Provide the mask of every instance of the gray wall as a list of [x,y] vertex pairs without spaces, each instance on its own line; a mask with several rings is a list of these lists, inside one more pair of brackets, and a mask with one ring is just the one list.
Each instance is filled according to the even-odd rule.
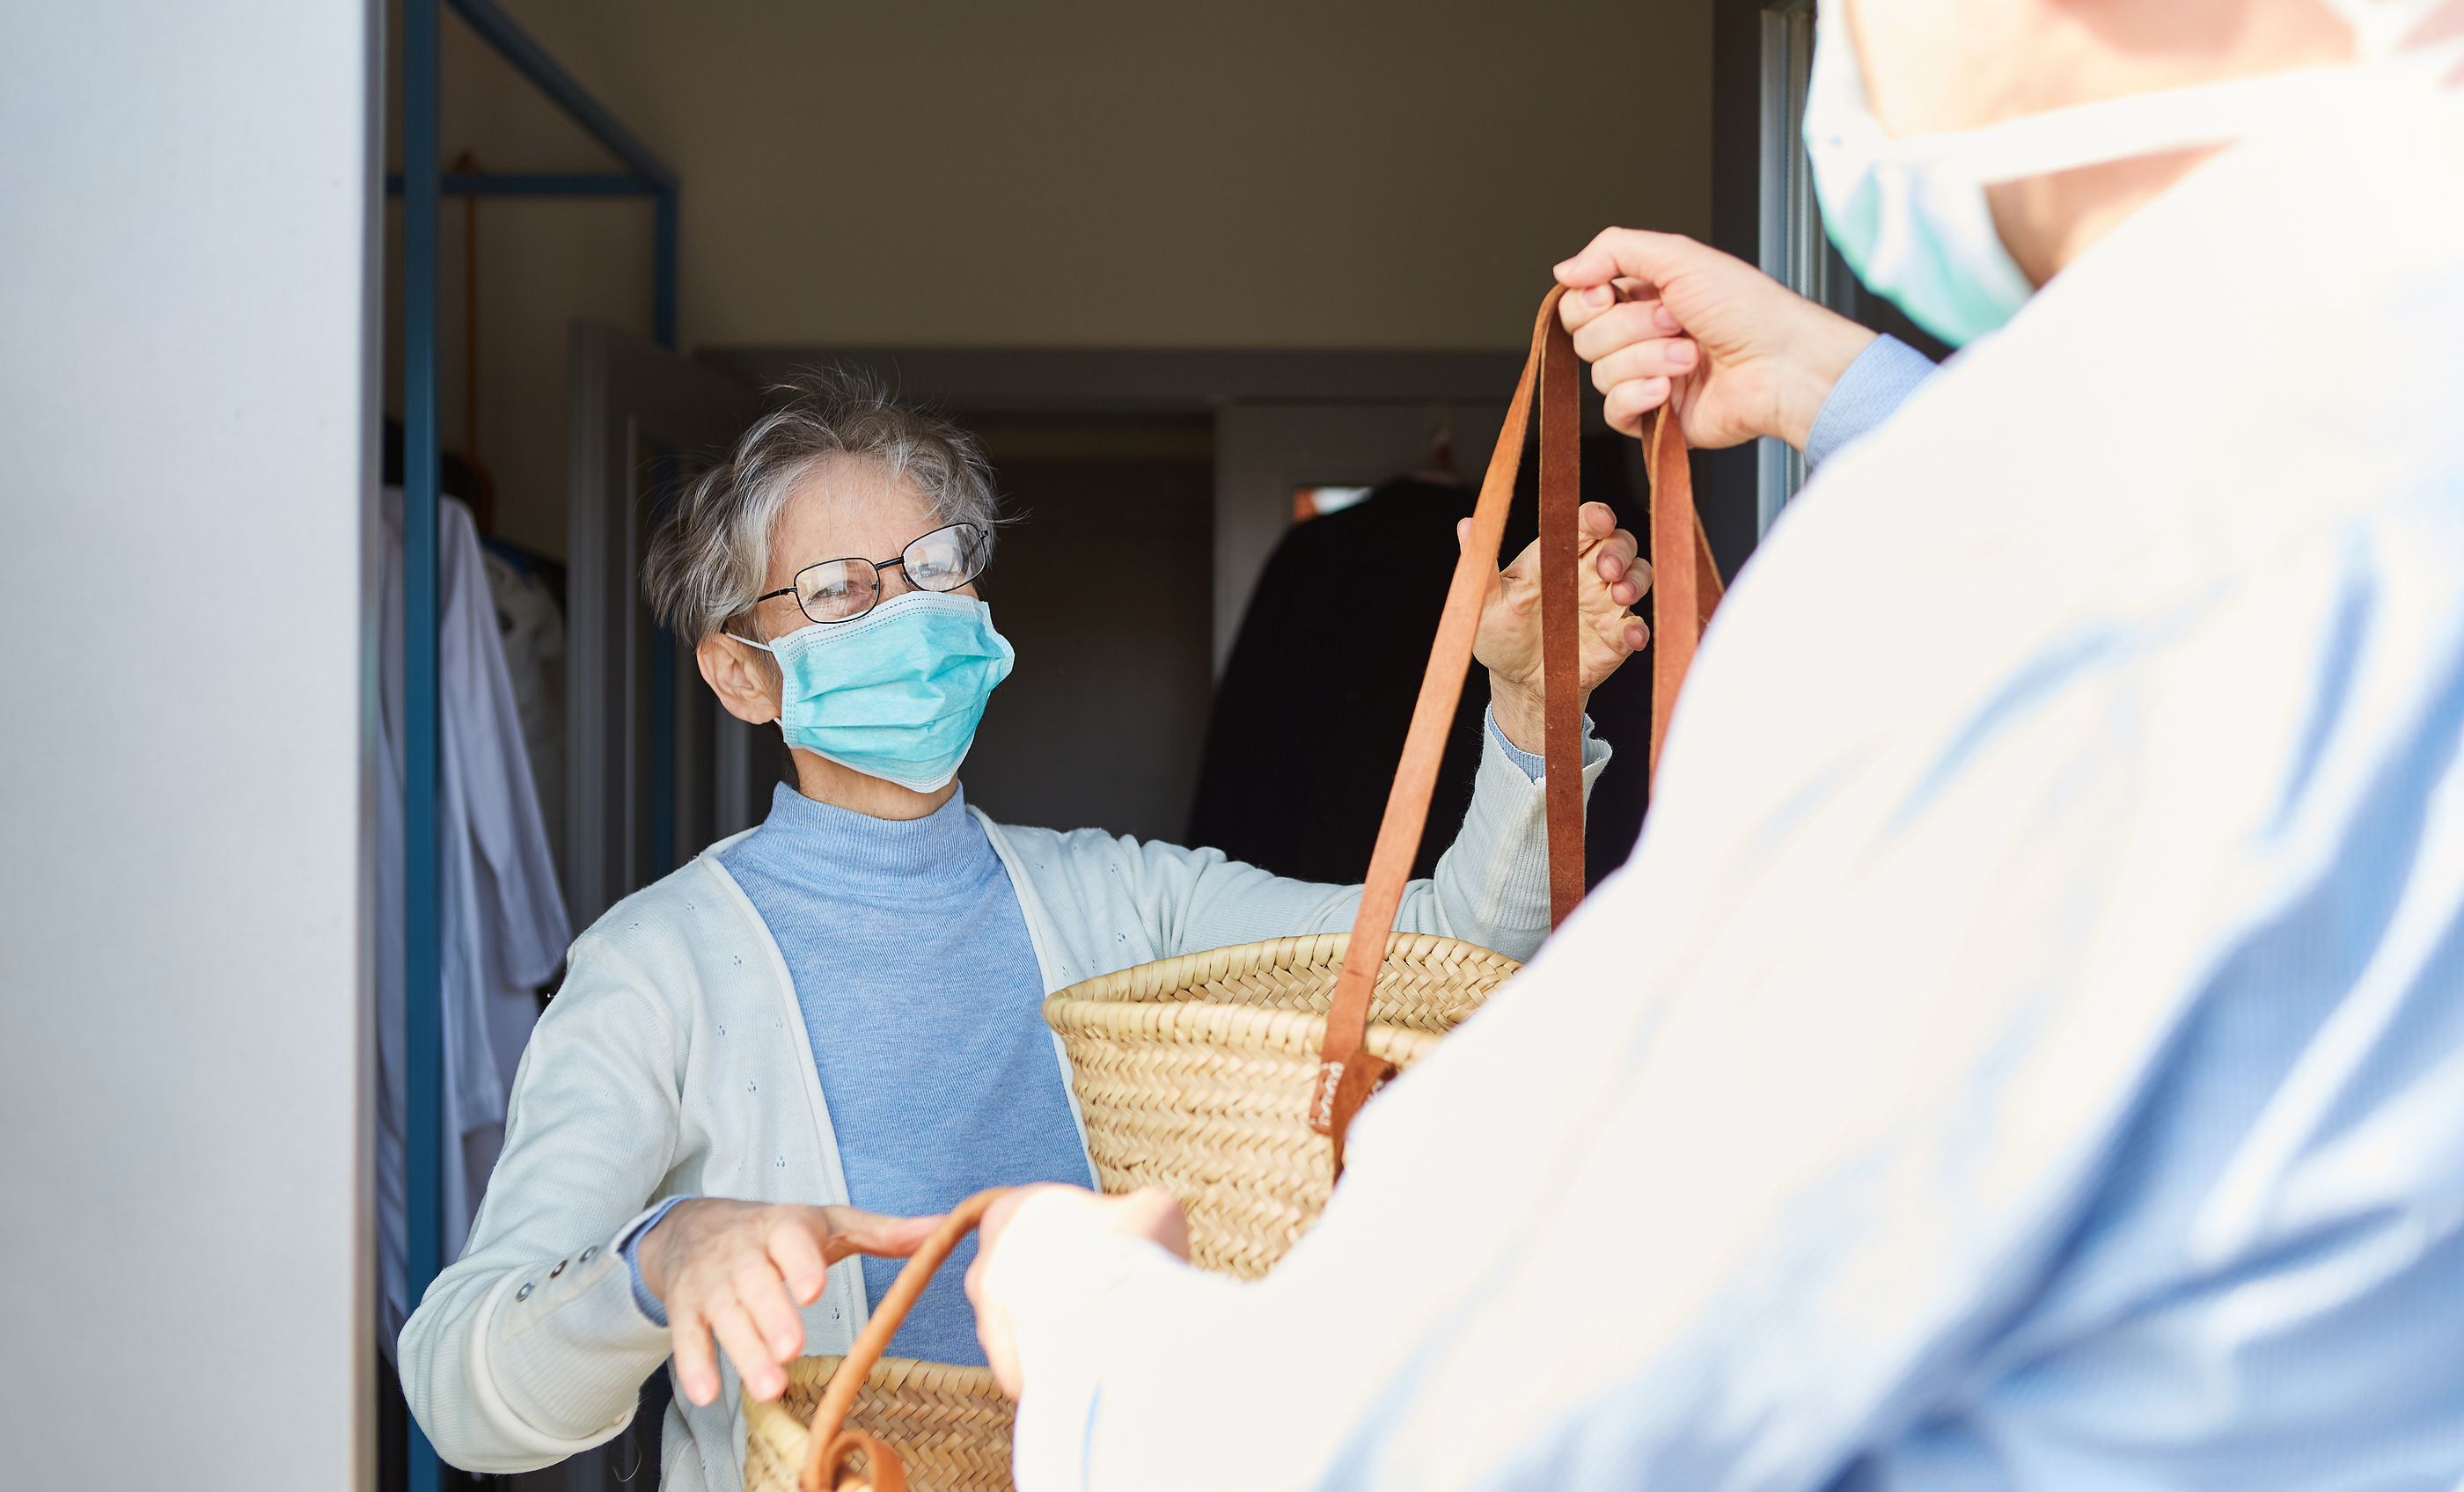
[[349,1488],[368,1472],[366,734],[363,547],[368,517],[375,7],[301,0],[0,7],[0,1437],[8,1487]]
[[1003,821],[1066,829],[1091,827],[1175,843],[1184,835],[1211,703],[1210,626],[1211,472],[1204,459],[1123,459],[1107,453],[1039,459],[1005,458],[995,453],[1003,500],[1026,520],[1004,535],[982,588],[996,624],[1019,650],[1017,669],[993,696],[962,775],[969,800]]

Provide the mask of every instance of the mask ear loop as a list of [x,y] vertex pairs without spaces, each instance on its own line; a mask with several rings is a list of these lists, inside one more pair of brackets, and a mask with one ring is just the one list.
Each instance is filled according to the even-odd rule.
[[2392,58],[2408,50],[2409,41],[2429,27],[2452,0],[2327,0],[2328,9],[2346,24],[2353,33],[2357,58],[2365,63]]
[[2287,121],[2323,113],[2355,97],[2369,76],[2354,64],[2333,64],[2287,72],[2194,84],[2079,104],[1961,131],[1911,136],[1888,142],[1894,157],[1958,162],[1976,184],[1987,186],[2054,174],[2084,166],[2197,147],[2226,145]]
[[[845,629],[844,635],[853,635],[895,605],[913,600],[949,602],[972,608],[989,609],[979,598],[959,596],[950,592],[937,592],[916,589],[907,591],[879,603],[871,611],[851,620],[826,624],[811,622],[788,635],[793,636],[822,626]],[[777,646],[759,642],[731,631],[723,631],[721,635],[777,656]]]

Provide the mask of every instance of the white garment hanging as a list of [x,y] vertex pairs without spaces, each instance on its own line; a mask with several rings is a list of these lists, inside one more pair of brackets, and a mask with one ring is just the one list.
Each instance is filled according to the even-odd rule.
[[[438,836],[444,1068],[442,1149],[444,1259],[455,1258],[465,1240],[503,1122],[511,1078],[537,1010],[534,990],[555,973],[570,938],[471,514],[458,500],[440,501],[438,633],[440,766]],[[389,1351],[407,1312],[407,1086],[402,792],[405,739],[401,603],[404,555],[401,490],[384,493],[385,552],[381,617],[384,742],[379,753],[378,962],[376,973],[380,1090],[378,1176],[383,1341]]]
[[565,732],[564,709],[565,626],[561,606],[542,577],[492,548],[483,548],[483,560],[497,617],[499,637],[550,846],[561,853],[563,843]]

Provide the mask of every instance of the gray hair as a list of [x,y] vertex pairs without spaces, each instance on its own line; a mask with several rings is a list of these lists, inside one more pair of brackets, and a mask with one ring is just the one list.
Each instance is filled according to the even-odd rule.
[[690,642],[710,636],[750,606],[768,574],[771,538],[790,494],[818,463],[835,454],[868,458],[917,486],[944,523],[970,522],[985,529],[988,545],[1001,519],[991,468],[975,439],[948,418],[898,400],[880,377],[860,368],[833,366],[803,371],[771,391],[784,401],[744,431],[728,458],[698,476],[679,494],[649,543],[644,579],[649,603],[660,622]]

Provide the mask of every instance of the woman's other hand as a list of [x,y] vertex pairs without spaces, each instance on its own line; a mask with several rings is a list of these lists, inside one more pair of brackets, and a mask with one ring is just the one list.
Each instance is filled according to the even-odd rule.
[[[1639,558],[1637,537],[1617,527],[1613,512],[1605,503],[1584,503],[1579,516],[1578,686],[1581,701],[1650,639],[1648,626],[1627,609],[1641,600],[1651,582],[1651,565]],[[1541,576],[1539,547],[1535,541],[1501,571],[1487,595],[1474,646],[1476,659],[1490,670],[1492,711],[1507,738],[1526,752],[1539,753],[1545,736],[1542,710]],[[1458,524],[1459,544],[1468,538],[1470,519]]]
[[930,1237],[938,1218],[891,1218],[850,1208],[698,1198],[678,1203],[644,1237],[635,1250],[645,1287],[662,1302],[669,1319],[676,1380],[685,1396],[697,1406],[715,1402],[722,1387],[712,1340],[728,1354],[748,1393],[762,1402],[778,1397],[786,1384],[782,1365],[801,1355],[804,1338],[800,1308],[820,1299],[829,1265],[855,1253],[895,1257],[909,1256]]
[[1613,228],[1602,231],[1582,252],[1555,267],[1556,279],[1569,288],[1559,313],[1605,402],[1606,418],[1613,428],[1639,437],[1645,416],[1672,399],[1687,442],[1699,448],[1726,448],[1757,436],[1773,436],[1802,450],[1815,419],[1838,378],[1877,334],[1793,292],[1749,264],[1682,235]]

